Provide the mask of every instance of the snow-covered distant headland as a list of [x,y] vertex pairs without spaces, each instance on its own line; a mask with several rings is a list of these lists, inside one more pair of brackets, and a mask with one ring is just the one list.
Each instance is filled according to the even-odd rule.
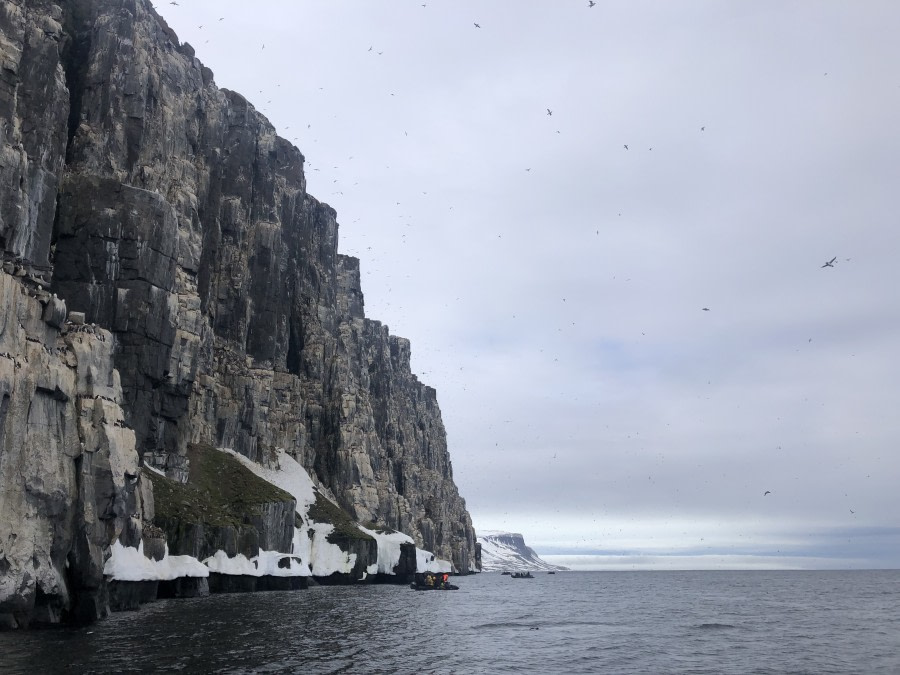
[[481,570],[485,572],[500,571],[562,571],[568,568],[553,565],[542,560],[533,549],[526,545],[522,534],[499,531],[485,530],[478,530],[476,535],[480,550]]

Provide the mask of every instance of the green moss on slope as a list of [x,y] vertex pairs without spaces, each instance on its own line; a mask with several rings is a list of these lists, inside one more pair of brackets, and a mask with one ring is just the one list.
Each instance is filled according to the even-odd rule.
[[190,465],[189,480],[187,484],[182,484],[149,471],[145,473],[153,483],[156,522],[177,521],[184,523],[201,523],[218,526],[238,526],[246,522],[246,514],[260,514],[259,506],[264,503],[294,501],[294,496],[257,476],[231,455],[207,445],[192,445],[187,449]]
[[363,540],[373,540],[373,538],[359,529],[356,522],[342,509],[323,496],[317,490],[315,503],[310,506],[308,514],[311,519],[320,523],[330,523],[334,525],[334,531],[327,538],[329,542],[337,544],[342,540],[354,539]]

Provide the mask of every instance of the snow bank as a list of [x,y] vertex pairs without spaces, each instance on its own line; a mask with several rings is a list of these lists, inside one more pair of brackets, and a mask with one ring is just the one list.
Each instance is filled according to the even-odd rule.
[[[359,529],[376,539],[378,546],[378,560],[377,565],[373,565],[368,569],[369,573],[393,574],[393,570],[399,562],[401,554],[400,545],[404,543],[415,543],[410,536],[400,532],[384,533],[368,529],[360,526]],[[416,572],[450,573],[452,569],[452,562],[436,558],[434,554],[429,551],[416,548]]]
[[195,558],[186,555],[178,556],[168,556],[168,545],[162,560],[156,561],[145,557],[143,549],[143,542],[139,543],[139,548],[125,547],[116,539],[111,548],[111,556],[105,563],[103,572],[113,580],[127,581],[170,580],[182,577],[208,577],[209,569]]
[[370,574],[378,573],[387,574],[393,574],[394,569],[400,561],[401,553],[400,545],[404,543],[415,543],[411,537],[401,532],[384,533],[359,526],[361,531],[371,536],[376,540],[378,553],[377,563],[369,566],[367,570]]
[[315,523],[315,527],[304,526],[301,536],[309,540],[308,531],[313,531],[313,537],[310,543],[310,551],[308,559],[312,567],[312,575],[317,576],[328,576],[336,572],[343,573],[350,573],[355,565],[357,556],[344,551],[338,546],[327,541],[327,537],[334,529],[333,525],[325,523]]
[[326,523],[317,523],[309,518],[308,513],[309,507],[316,502],[316,489],[313,482],[304,468],[282,449],[277,450],[277,469],[268,469],[229,449],[222,449],[234,457],[253,473],[291,494],[297,502],[297,511],[303,522],[303,526],[295,529],[291,553],[302,560],[298,565],[303,567],[308,571],[311,567],[313,576],[328,576],[336,572],[351,573],[356,561],[356,555],[345,552],[338,546],[327,541],[327,537],[334,529],[333,525]]
[[[264,575],[284,577],[297,577],[301,576],[305,577],[312,576],[309,568],[298,556],[294,555],[288,556],[282,553],[273,551],[261,551],[259,555],[252,559],[259,567],[260,572]],[[286,558],[290,566],[286,567],[280,567],[279,563],[285,560]]]
[[[296,556],[274,551],[268,551],[260,550],[259,554],[249,559],[241,553],[231,558],[223,550],[218,550],[214,555],[204,560],[203,564],[212,572],[231,575],[243,575],[257,577],[266,576],[291,577],[310,576],[309,568]],[[279,562],[286,558],[289,560],[289,567],[279,567]]]
[[417,572],[452,573],[452,563],[449,561],[438,559],[432,552],[416,548],[417,568]]
[[497,537],[501,536],[520,537],[524,536],[520,533],[515,533],[507,531],[499,530],[484,530],[478,529],[476,532],[476,537],[480,539],[480,538]]
[[156,474],[164,478],[166,478],[165,472],[155,467],[148,464],[144,464],[143,469],[151,471]]
[[[311,566],[313,576],[327,576],[335,572],[349,573],[355,564],[356,555],[345,552],[338,546],[327,541],[327,537],[334,529],[332,524],[315,522],[308,517],[309,507],[315,503],[317,491],[313,482],[304,468],[281,448],[277,450],[277,469],[268,469],[230,449],[222,449],[234,457],[253,473],[291,494],[297,500],[297,510],[303,521],[303,526],[295,529],[292,550],[293,555],[300,557],[307,570]],[[365,569],[368,574],[392,574],[400,559],[400,543],[415,543],[410,536],[400,532],[382,533],[357,525],[358,529],[374,538],[378,547],[378,561]],[[417,572],[451,572],[453,563],[436,558],[431,552],[416,549]]]
[[282,449],[277,449],[277,469],[266,468],[244,456],[228,448],[223,449],[256,475],[284,490],[292,495],[297,502],[297,510],[301,515],[305,515],[310,505],[315,503],[316,497],[315,487],[306,470],[295,460]]

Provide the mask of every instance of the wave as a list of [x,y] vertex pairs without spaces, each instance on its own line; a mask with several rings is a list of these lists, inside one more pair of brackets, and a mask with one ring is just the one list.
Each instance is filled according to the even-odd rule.
[[702,623],[693,627],[702,630],[710,630],[733,629],[737,627],[731,624],[719,623]]
[[531,628],[536,624],[514,621],[510,621],[508,622],[493,622],[472,626],[473,631],[474,630],[509,628]]
[[[546,618],[542,620],[533,621],[526,621],[518,620],[499,622],[490,622],[472,626],[472,630],[477,630],[499,628],[532,628],[536,626],[558,627],[587,626],[617,626],[617,623],[606,621],[574,621],[562,619],[556,620],[550,618]],[[519,617],[522,619],[532,617]]]

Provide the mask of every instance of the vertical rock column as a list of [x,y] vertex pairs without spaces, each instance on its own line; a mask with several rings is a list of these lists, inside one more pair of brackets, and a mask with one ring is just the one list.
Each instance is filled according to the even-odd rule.
[[62,24],[64,11],[57,4],[39,1],[25,3],[0,0],[0,249],[5,260],[14,260],[29,272],[49,272],[50,244],[58,185],[64,167],[69,107],[69,94],[59,53],[65,40]]
[[125,404],[128,422],[138,435],[139,445],[149,453],[162,448],[161,468],[182,481],[185,477],[184,443],[179,443],[181,419],[187,411],[188,383],[181,390],[174,382],[177,361],[172,358],[179,298],[175,291],[177,222],[174,211],[160,195],[111,180],[75,174],[66,178],[61,192],[56,244],[57,264],[54,274],[54,288],[72,308],[85,312],[87,322],[97,322],[115,332],[118,342],[116,362],[127,385]]
[[103,567],[111,543],[118,538],[125,546],[139,543],[145,520],[152,518],[152,492],[141,479],[133,432],[124,426],[119,377],[112,364],[112,334],[89,326],[61,326],[60,314],[65,314],[65,304],[42,291],[29,288],[16,278],[0,272],[0,625],[15,627],[35,622],[56,623],[68,617],[90,621],[108,613]]

